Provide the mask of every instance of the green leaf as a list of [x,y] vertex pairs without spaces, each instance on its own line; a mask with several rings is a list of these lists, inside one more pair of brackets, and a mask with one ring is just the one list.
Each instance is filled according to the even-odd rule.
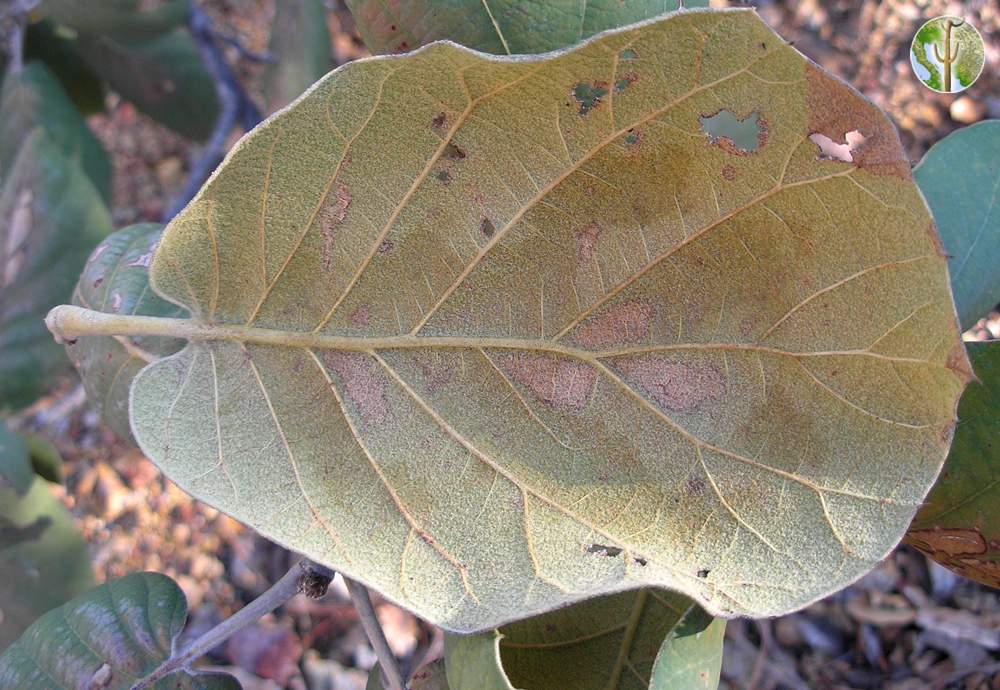
[[582,3],[578,0],[547,0],[543,2],[515,0],[419,0],[403,3],[388,3],[383,0],[346,0],[367,47],[374,53],[398,53],[410,51],[434,41],[446,39],[480,51],[496,54],[541,53],[567,47],[600,32],[648,19],[685,7],[707,7],[708,0],[592,0]]
[[0,98],[0,171],[11,170],[27,134],[39,126],[65,156],[77,163],[89,177],[105,202],[111,199],[111,171],[109,161],[101,145],[91,132],[55,77],[43,63],[34,62],[26,64],[19,72],[10,74],[5,80]]
[[39,11],[56,23],[65,25],[82,33],[115,35],[135,40],[149,39],[180,26],[186,20],[188,0],[100,0],[96,3],[82,0],[44,0]]
[[214,83],[205,68],[190,33],[184,27],[149,39],[82,34],[78,37],[77,47],[86,64],[115,91],[147,115],[185,136],[199,140],[208,138],[218,116],[219,106]]
[[43,62],[52,72],[76,108],[85,116],[104,111],[105,101],[104,87],[93,71],[86,66],[76,49],[76,33],[64,27],[58,27],[46,20],[35,22],[29,25],[25,34],[24,55],[25,60]]
[[[185,336],[188,346],[140,371],[131,388],[131,427],[142,449],[181,487],[274,540],[364,582],[434,623],[455,631],[484,630],[601,594],[652,585],[683,591],[715,615],[775,615],[796,609],[858,578],[897,544],[946,458],[957,400],[970,374],[932,224],[888,117],[778,38],[751,10],[681,12],[654,23],[602,35],[576,49],[537,58],[503,59],[440,43],[408,56],[367,60],[345,65],[243,139],[192,203],[168,225],[149,270],[153,288],[192,314],[179,320],[104,315],[64,306],[49,318],[62,337],[103,333]],[[704,117],[722,107],[762,128],[752,154],[702,130]],[[858,128],[867,139],[848,164],[821,156],[811,134],[841,139]],[[570,94],[582,84],[617,86],[583,103]]]
[[93,183],[76,162],[64,155],[62,147],[50,138],[43,129],[22,133],[23,145],[0,190],[0,409],[25,407],[47,390],[68,364],[61,348],[51,340],[42,320],[49,309],[68,298],[89,252],[111,229],[111,219]]
[[[113,580],[94,588],[40,618],[0,657],[0,687],[43,689],[54,688],[100,688],[104,690],[125,690],[149,674],[170,656],[177,637],[183,628],[187,607],[183,592],[170,578],[156,573],[140,573]],[[177,670],[151,687],[157,690],[239,690],[240,684],[227,674]]]
[[907,533],[907,542],[923,551],[935,560],[965,576],[994,587],[1000,587],[1000,342],[966,344],[978,379],[969,385],[960,401],[954,441],[943,471]]
[[[0,488],[0,612],[0,650],[6,649],[36,618],[90,587],[92,582],[87,545],[75,528],[72,518],[51,493],[49,485],[43,480],[35,478],[25,496],[20,497],[10,488]],[[8,682],[0,670],[0,688],[40,688],[49,686]],[[51,662],[56,663],[57,658],[54,654]]]
[[446,635],[445,656],[450,690],[563,690],[611,690],[640,688],[654,690],[690,690],[698,687],[713,690],[718,686],[725,620],[715,621],[686,597],[660,590],[646,589],[599,598],[503,627],[500,631],[470,636]]
[[949,266],[955,300],[963,329],[968,329],[1000,302],[1000,283],[995,268],[1000,259],[1000,165],[1000,120],[988,120],[957,130],[933,146],[914,169],[914,177],[929,205],[938,228],[944,249],[949,256]]
[[265,73],[264,90],[269,112],[274,112],[286,106],[332,68],[330,33],[327,24],[327,12],[323,0],[286,0],[275,4],[275,15],[271,25],[270,52],[274,60]]
[[62,458],[58,450],[52,442],[37,434],[27,434],[23,437],[27,447],[32,467],[36,474],[53,483],[62,483]]
[[[94,250],[84,269],[73,295],[73,304],[112,313],[160,316],[184,316],[187,310],[165,301],[149,289],[148,267],[163,229],[162,224],[135,224],[112,234]],[[108,425],[123,438],[132,440],[128,414],[128,399],[130,386],[135,375],[149,362],[177,351],[184,345],[183,341],[171,338],[132,338],[124,336],[82,339],[67,345],[67,352],[82,377],[88,398]]]
[[[438,659],[424,666],[414,674],[408,686],[408,690],[449,690],[444,663],[444,659]],[[386,686],[382,682],[380,668],[377,664],[371,671],[366,686],[366,690],[386,690]]]
[[12,488],[17,495],[24,495],[30,487],[35,477],[24,437],[9,430],[4,422],[0,418],[0,488]]

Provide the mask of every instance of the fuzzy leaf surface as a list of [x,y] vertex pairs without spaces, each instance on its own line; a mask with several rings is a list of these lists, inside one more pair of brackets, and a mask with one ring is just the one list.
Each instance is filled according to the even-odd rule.
[[[187,605],[183,593],[173,580],[160,574],[147,572],[129,575],[97,586],[38,619],[0,658],[0,687],[44,690],[94,688],[105,690],[126,690],[153,671],[171,655],[175,639],[181,633],[187,614]],[[239,690],[241,686],[233,677],[225,674],[178,670],[150,686],[155,690]]]
[[43,319],[47,310],[71,296],[74,281],[92,248],[111,230],[111,219],[98,191],[84,170],[41,128],[22,132],[23,144],[0,189],[0,409],[22,407],[34,402],[65,369],[66,357],[45,329]]
[[[96,247],[89,258],[73,294],[73,304],[112,313],[175,317],[186,315],[186,310],[159,297],[149,286],[149,265],[163,229],[163,224],[146,223],[133,225],[113,233]],[[81,375],[88,399],[109,426],[122,437],[132,440],[128,411],[129,390],[135,376],[147,363],[178,351],[183,345],[183,341],[171,338],[131,338],[124,335],[82,339],[66,344],[67,353]]]
[[952,448],[941,475],[915,519],[907,535],[907,542],[925,552],[932,558],[962,575],[1000,589],[1000,343],[968,343],[967,347],[978,380],[971,383],[963,394],[959,407],[959,419]]
[[[681,12],[657,22],[606,34],[562,54],[526,59],[491,58],[442,42],[407,56],[353,62],[326,77],[302,99],[246,136],[195,200],[167,227],[150,267],[151,283],[162,296],[190,310],[190,321],[150,321],[151,332],[191,337],[183,351],[145,367],[132,384],[131,424],[140,446],[179,486],[277,541],[364,582],[435,623],[457,631],[483,630],[603,593],[656,585],[685,592],[715,615],[774,615],[798,608],[860,577],[899,541],[947,455],[958,397],[970,375],[936,234],[891,124],[876,108],[783,42],[750,10]],[[722,106],[761,131],[752,154],[701,127]],[[820,157],[813,132],[835,139],[856,128],[867,138],[850,163]]]
[[570,687],[581,690],[689,690],[696,688],[714,690],[718,687],[725,620],[713,619],[685,596],[661,590],[645,589],[595,599],[503,627],[499,631],[469,636],[447,635],[445,645],[445,658],[450,690],[559,690]]
[[386,2],[382,0],[347,0],[346,4],[351,11],[367,47],[374,53],[404,53],[437,40],[450,40],[470,48],[499,55],[541,53],[570,46],[600,32],[631,24],[677,10],[682,5],[688,8],[708,6],[707,0],[695,0],[682,3],[678,0],[593,0],[581,3],[577,0],[420,0],[406,2]]
[[[89,588],[93,583],[87,544],[77,530],[69,513],[53,495],[47,482],[35,477],[25,495],[18,495],[12,488],[0,487],[0,609],[4,614],[0,626],[0,650],[4,650],[38,617]],[[39,688],[48,686],[5,682],[0,670],[0,688]]]
[[968,329],[1000,302],[1000,283],[995,268],[1000,258],[1000,164],[1000,120],[988,120],[957,130],[934,145],[914,169],[914,177],[925,197],[938,227],[944,249],[948,255],[953,291],[962,327]]

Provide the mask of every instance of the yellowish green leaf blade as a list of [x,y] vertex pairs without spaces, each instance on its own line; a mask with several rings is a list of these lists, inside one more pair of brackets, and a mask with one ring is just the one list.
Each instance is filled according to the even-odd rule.
[[685,7],[707,7],[707,0],[594,0],[582,3],[577,0],[420,0],[402,3],[387,3],[381,0],[346,0],[367,47],[374,53],[403,53],[438,40],[449,40],[474,49],[499,55],[541,53],[573,45],[597,33],[642,21]]
[[968,329],[1000,302],[1000,283],[995,268],[1000,258],[1000,165],[1000,120],[989,120],[955,131],[933,146],[914,169],[914,177],[926,199],[939,230],[944,250],[948,254],[953,291],[962,327]]
[[962,575],[994,587],[1000,587],[1000,343],[967,343],[969,354],[978,380],[970,384],[961,398],[954,441],[943,471],[916,517],[907,535],[907,542],[925,552],[932,558]]
[[[783,42],[751,11],[689,11],[600,37],[561,54],[529,59],[490,58],[443,42],[409,56],[359,61],[331,73],[298,102],[245,137],[201,193],[167,228],[150,269],[155,290],[191,311],[191,321],[143,321],[154,332],[192,337],[187,348],[142,370],[132,387],[131,426],[142,449],[185,489],[279,542],[357,578],[437,624],[460,632],[486,629],[603,593],[656,585],[685,592],[715,615],[773,615],[800,607],[860,577],[898,542],[944,461],[960,393],[969,376],[938,240],[891,123],[872,105]],[[721,107],[760,131],[752,152],[701,128]],[[866,139],[846,162],[822,156],[812,134],[839,140],[856,128]]]

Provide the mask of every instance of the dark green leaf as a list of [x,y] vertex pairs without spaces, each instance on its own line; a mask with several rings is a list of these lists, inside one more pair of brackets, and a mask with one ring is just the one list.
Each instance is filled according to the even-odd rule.
[[30,458],[31,464],[36,474],[53,483],[60,483],[62,479],[62,458],[58,450],[52,442],[37,434],[25,434],[24,438]]
[[1000,588],[1000,342],[987,343],[968,343],[967,348],[978,380],[969,385],[961,398],[954,441],[943,471],[907,534],[907,542],[917,547],[939,562],[967,577]]
[[273,112],[287,105],[332,68],[330,35],[326,20],[326,10],[323,0],[284,0],[276,3],[274,19],[271,24],[270,51],[275,61],[269,66],[265,75],[264,88],[269,113]]
[[[163,228],[161,224],[137,224],[123,229],[111,235],[94,250],[80,278],[73,296],[73,304],[114,313],[162,316],[181,316],[187,313],[184,309],[165,301],[149,288],[148,266]],[[88,400],[97,408],[105,422],[121,437],[132,440],[128,414],[128,397],[132,379],[148,362],[173,353],[183,346],[183,340],[150,337],[132,338],[122,336],[82,339],[67,346],[67,351],[83,378]]]
[[111,198],[111,170],[109,161],[103,149],[51,71],[42,63],[32,62],[27,64],[18,72],[7,75],[0,97],[0,173],[10,170],[27,135],[36,127],[40,127],[65,156],[77,163],[89,177],[106,203]]
[[25,142],[0,192],[0,408],[18,408],[31,403],[47,389],[68,363],[61,347],[53,342],[43,323],[44,315],[52,306],[68,299],[89,252],[111,230],[111,220],[96,188],[77,163],[64,155],[62,149],[41,129],[23,133]]
[[105,111],[105,99],[104,86],[94,72],[84,63],[76,47],[76,33],[63,27],[57,27],[46,19],[29,25],[25,37],[24,53],[26,61],[39,61],[45,63],[53,73],[72,102],[82,114],[87,115]]
[[610,690],[644,688],[655,690],[687,690],[718,687],[725,621],[712,618],[685,596],[661,590],[645,589],[598,598],[515,623],[490,633],[469,636],[447,635],[444,649],[450,690],[561,690]]
[[12,488],[16,494],[23,495],[27,492],[35,477],[31,464],[27,445],[23,437],[9,430],[4,422],[0,418],[0,488]]
[[1000,301],[1000,275],[997,270],[1000,260],[1000,135],[1000,120],[988,120],[956,131],[933,146],[912,172],[930,207],[949,261],[951,282],[962,327],[968,329]]
[[[41,689],[56,688],[77,689],[124,690],[153,671],[169,656],[186,619],[187,607],[183,592],[170,578],[156,573],[139,573],[108,582],[93,589],[41,617],[0,657],[0,687]],[[223,674],[190,672],[179,670],[152,686],[157,690],[239,690],[240,685],[233,677]]]
[[39,10],[56,23],[68,26],[80,32],[117,35],[131,39],[145,39],[175,28],[186,20],[188,0],[44,0]]
[[214,83],[205,68],[190,33],[184,27],[149,39],[139,39],[101,35],[80,34],[77,42],[78,48],[86,63],[114,90],[144,113],[185,136],[199,140],[207,137],[213,128],[219,109]]
[[[72,518],[53,496],[48,483],[36,477],[25,497],[19,497],[10,489],[0,487],[0,637],[0,649],[5,649],[39,616],[93,585],[87,546],[73,524]],[[0,687],[32,689],[49,686],[13,683],[0,674]]]
[[541,53],[569,46],[602,31],[630,24],[676,10],[682,4],[687,8],[708,6],[707,0],[595,0],[551,0],[526,2],[519,0],[421,0],[388,3],[383,0],[346,0],[368,48],[374,53],[396,53],[409,51],[433,41],[445,39],[485,52],[496,54]]

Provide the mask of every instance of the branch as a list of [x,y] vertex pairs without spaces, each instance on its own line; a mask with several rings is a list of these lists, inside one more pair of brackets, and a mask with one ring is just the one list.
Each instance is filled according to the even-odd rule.
[[187,182],[163,214],[162,222],[169,222],[197,193],[225,156],[227,138],[238,122],[247,132],[261,122],[261,115],[244,90],[226,60],[219,41],[228,42],[214,27],[210,18],[194,1],[190,3],[188,26],[196,45],[203,63],[214,82],[220,107],[220,112],[214,128],[200,156],[193,164]]
[[239,630],[255,622],[266,614],[274,610],[299,593],[303,593],[312,598],[317,598],[323,595],[333,576],[332,571],[307,559],[303,559],[292,566],[282,578],[256,599],[194,641],[180,653],[172,656],[150,674],[133,685],[131,690],[141,690],[151,687],[160,680],[174,672],[187,667],[192,663],[226,640]]
[[390,690],[405,690],[405,683],[399,665],[390,647],[378,620],[367,589],[361,584],[349,578],[344,577],[350,596],[378,660],[384,680],[387,682]]

